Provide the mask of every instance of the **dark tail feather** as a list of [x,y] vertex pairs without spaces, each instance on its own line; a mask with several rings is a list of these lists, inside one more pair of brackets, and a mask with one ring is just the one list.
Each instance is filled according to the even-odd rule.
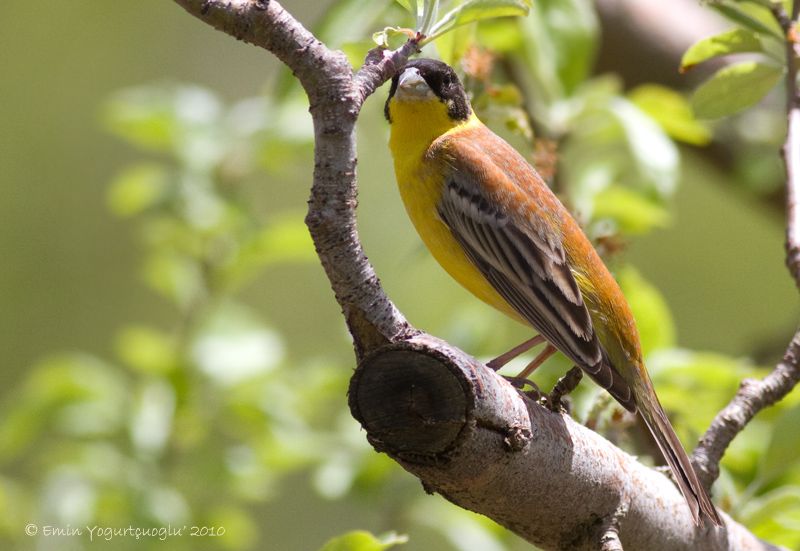
[[678,486],[690,509],[695,525],[701,524],[701,519],[705,518],[715,525],[721,526],[722,522],[714,505],[698,478],[689,459],[662,408],[656,399],[655,404],[640,404],[638,409],[668,464],[673,474]]

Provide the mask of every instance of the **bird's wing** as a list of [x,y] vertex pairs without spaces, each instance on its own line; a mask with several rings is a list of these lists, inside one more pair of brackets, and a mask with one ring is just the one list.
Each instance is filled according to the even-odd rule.
[[502,212],[496,202],[488,200],[485,186],[475,181],[476,177],[503,178],[507,177],[495,166],[467,167],[462,164],[474,161],[491,163],[491,157],[468,159],[450,156],[444,189],[438,207],[438,214],[463,249],[470,260],[503,298],[547,340],[584,370],[629,410],[635,410],[631,389],[609,361],[594,331],[592,320],[559,239],[538,229],[536,224],[519,224],[506,212]]

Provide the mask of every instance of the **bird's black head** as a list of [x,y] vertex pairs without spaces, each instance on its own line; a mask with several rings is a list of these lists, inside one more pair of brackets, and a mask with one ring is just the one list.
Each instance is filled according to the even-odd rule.
[[467,120],[471,113],[471,108],[464,89],[453,69],[445,63],[437,60],[423,58],[410,61],[393,77],[390,91],[385,106],[384,112],[387,120],[391,122],[389,106],[392,99],[396,96],[398,100],[410,101],[436,98],[447,105],[449,117],[456,121]]

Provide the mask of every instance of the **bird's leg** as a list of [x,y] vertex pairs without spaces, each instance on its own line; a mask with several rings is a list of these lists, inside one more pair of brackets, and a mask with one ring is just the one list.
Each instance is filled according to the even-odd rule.
[[528,378],[539,366],[553,354],[556,352],[556,348],[552,345],[548,343],[546,347],[514,378],[523,380]]
[[519,389],[523,389],[527,385],[531,386],[533,390],[524,393],[534,400],[539,400],[546,396],[544,393],[542,393],[537,385],[528,379],[529,375],[557,350],[549,343],[537,357],[532,360],[517,376],[504,376],[513,386]]
[[546,395],[546,406],[553,411],[558,411],[563,407],[569,413],[569,408],[562,404],[562,399],[574,390],[582,379],[583,373],[579,367],[573,366],[568,372],[557,381],[549,395]]
[[528,340],[527,340],[501,355],[488,362],[486,365],[495,371],[499,370],[510,361],[529,350],[533,347],[545,341],[544,337],[538,335]]

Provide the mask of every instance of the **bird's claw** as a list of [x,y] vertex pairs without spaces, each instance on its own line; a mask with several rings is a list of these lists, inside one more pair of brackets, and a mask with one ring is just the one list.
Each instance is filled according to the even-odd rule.
[[[503,378],[509,382],[515,388],[522,391],[528,397],[536,401],[540,400],[543,394],[537,385],[532,381],[526,378],[511,376],[503,376]],[[522,390],[527,386],[531,387],[531,390]]]
[[565,399],[577,386],[582,379],[583,373],[581,369],[574,365],[569,371],[556,382],[551,393],[545,395],[540,399],[540,403],[552,411],[570,413],[571,407],[570,401]]

